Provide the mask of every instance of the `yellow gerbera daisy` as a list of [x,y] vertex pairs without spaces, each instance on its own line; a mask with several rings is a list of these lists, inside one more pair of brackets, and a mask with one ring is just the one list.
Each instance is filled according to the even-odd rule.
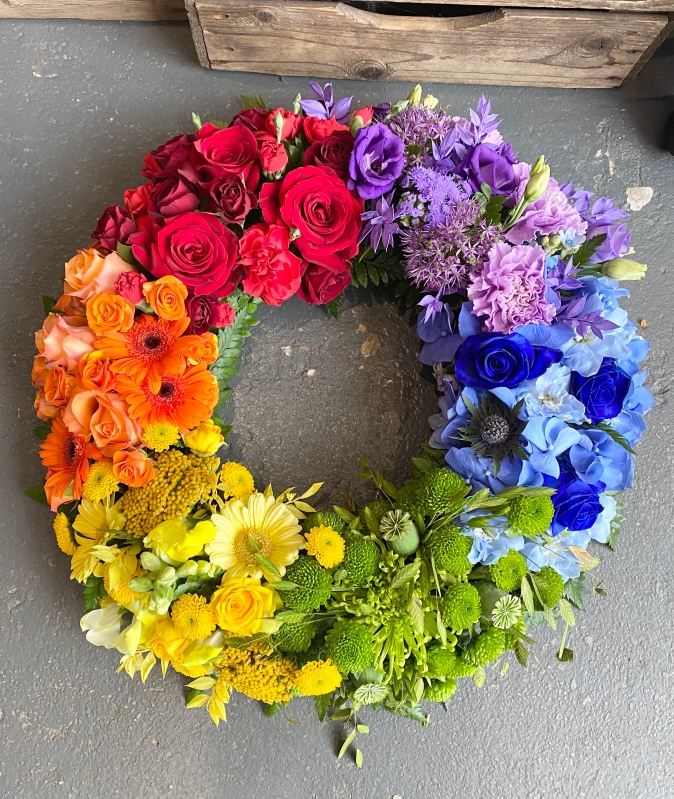
[[319,563],[325,568],[330,568],[340,563],[344,559],[345,542],[341,535],[335,531],[332,527],[320,525],[312,528],[306,537],[307,543],[306,549],[308,554],[314,556]]
[[329,658],[325,661],[312,661],[305,664],[299,671],[296,676],[296,686],[302,695],[308,696],[332,693],[337,688],[341,685],[342,677],[339,671]]
[[65,514],[61,512],[55,516],[53,523],[53,527],[59,549],[67,555],[71,556],[75,554],[77,546],[73,538],[71,527]]
[[198,640],[207,638],[214,630],[216,625],[214,616],[204,597],[189,593],[185,593],[172,605],[171,616],[177,631],[185,637],[191,640]]
[[83,497],[88,500],[93,501],[103,500],[116,492],[119,488],[119,484],[113,473],[112,463],[103,461],[93,464],[90,469],[88,476],[83,486]]
[[273,563],[281,576],[285,574],[286,567],[297,559],[299,550],[305,548],[305,540],[300,534],[301,528],[296,519],[283,503],[278,503],[274,497],[255,492],[244,500],[234,499],[227,503],[221,514],[215,514],[210,518],[216,528],[215,538],[205,546],[205,550],[211,561],[225,570],[228,578],[247,576],[258,579],[264,575],[267,580],[276,578],[260,564],[257,555],[262,555]]
[[117,505],[113,501],[111,496],[101,501],[95,502],[83,499],[78,508],[78,514],[73,524],[75,532],[75,537],[78,547],[72,558],[71,569],[71,579],[75,579],[79,582],[85,582],[99,563],[99,558],[91,551],[93,547],[106,541],[111,535],[110,531],[124,529],[125,517],[118,509]]
[[168,422],[155,423],[144,428],[141,440],[151,449],[156,452],[162,452],[168,449],[179,441],[180,437],[180,432],[178,427]]
[[228,461],[222,465],[220,472],[220,480],[219,487],[223,492],[226,498],[233,497],[240,500],[254,492],[254,479],[250,472],[242,465],[232,461]]

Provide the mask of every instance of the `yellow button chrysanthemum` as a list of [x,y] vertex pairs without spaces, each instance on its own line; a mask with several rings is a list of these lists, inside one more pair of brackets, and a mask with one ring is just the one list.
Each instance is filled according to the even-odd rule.
[[180,432],[178,427],[168,422],[160,422],[162,423],[151,424],[143,430],[142,441],[151,449],[158,453],[167,450],[171,446],[177,443],[180,438]]
[[185,637],[191,640],[198,640],[207,638],[214,631],[216,624],[214,615],[207,603],[205,598],[196,594],[184,593],[172,606],[171,617],[178,632]]
[[103,500],[115,493],[119,489],[119,484],[113,472],[113,468],[110,462],[102,461],[93,464],[90,469],[88,476],[83,486],[83,497],[94,502]]
[[71,556],[75,554],[77,547],[72,534],[70,525],[65,514],[61,512],[55,516],[53,523],[53,527],[59,549],[67,555]]
[[331,693],[341,684],[342,678],[340,672],[330,659],[323,661],[312,661],[305,664],[299,671],[296,676],[296,686],[300,693],[305,696],[320,695]]
[[254,479],[250,472],[242,465],[232,461],[228,461],[222,465],[220,472],[220,477],[219,486],[225,496],[240,499],[249,495],[254,491]]
[[340,563],[344,559],[345,545],[344,539],[332,527],[320,525],[312,528],[306,537],[307,542],[306,549],[308,554],[314,556],[319,563],[325,568],[330,568]]

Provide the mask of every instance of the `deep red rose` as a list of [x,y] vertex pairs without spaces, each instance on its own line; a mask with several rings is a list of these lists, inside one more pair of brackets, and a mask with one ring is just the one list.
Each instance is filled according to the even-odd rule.
[[278,108],[268,113],[266,121],[266,130],[276,138],[277,134],[275,119],[278,113],[283,117],[283,124],[281,134],[281,140],[293,139],[298,136],[302,128],[302,117],[292,112],[284,110],[283,108]]
[[199,202],[196,186],[182,177],[178,172],[156,185],[154,193],[148,209],[151,215],[157,214],[164,217],[172,217],[196,210]]
[[132,240],[132,251],[137,260],[156,277],[173,274],[197,295],[213,294],[221,298],[233,289],[230,278],[236,259],[238,248],[238,239],[215,215],[198,213],[187,213],[168,221],[164,227],[154,226],[135,235]]
[[298,294],[301,299],[310,304],[324,304],[329,302],[340,294],[351,282],[351,273],[349,269],[339,274],[315,264],[309,264],[303,275]]
[[194,145],[192,156],[192,164],[197,170],[204,164],[217,168],[226,174],[240,175],[250,187],[256,186],[259,179],[259,168],[256,162],[258,157],[258,144],[253,134],[247,127],[240,125],[223,129],[208,123],[198,131]]
[[230,224],[242,224],[250,210],[257,207],[257,198],[254,192],[247,189],[240,177],[233,175],[226,175],[211,186],[210,195],[209,210],[219,211],[225,223]]
[[253,296],[260,297],[268,305],[277,306],[294,294],[299,288],[302,270],[302,260],[289,251],[290,238],[288,229],[280,225],[257,224],[246,230],[240,242],[240,252],[239,263],[245,267],[245,277],[243,281],[243,289]]
[[186,333],[199,335],[208,331],[210,327],[214,326],[219,328],[231,325],[234,321],[235,311],[229,303],[219,301],[217,297],[213,295],[198,296],[190,292],[186,301],[186,312],[191,322]]
[[112,205],[107,207],[98,221],[97,225],[91,236],[99,241],[100,245],[110,250],[116,250],[117,242],[128,244],[130,238],[136,231],[136,226],[128,210],[121,206]]
[[171,139],[145,156],[144,167],[140,173],[152,180],[159,180],[175,173],[188,158],[192,147],[192,143],[195,138],[193,134],[182,134]]
[[257,107],[243,110],[236,114],[232,120],[231,126],[238,125],[242,125],[253,131],[260,131],[266,129],[266,122],[269,112],[266,110]]
[[133,189],[127,189],[124,193],[124,203],[128,211],[135,216],[143,216],[147,214],[148,204],[152,196],[154,185],[152,181]]
[[339,123],[334,116],[326,120],[311,116],[304,119],[304,132],[308,140],[312,144],[321,141],[336,131],[349,131],[348,126]]
[[362,122],[362,126],[366,126],[372,121],[373,115],[373,106],[366,106],[353,112],[352,119],[359,116]]
[[284,169],[288,162],[288,156],[285,148],[282,142],[278,143],[275,136],[265,132],[257,132],[255,135],[260,148],[260,163],[264,171],[268,173],[275,173]]
[[260,193],[260,203],[265,221],[269,224],[283,223],[291,230],[297,230],[299,234],[294,242],[307,262],[320,265],[334,272],[342,272],[350,268],[349,259],[357,254],[361,220],[364,204],[362,200],[351,195],[344,184],[333,170],[327,167],[309,166],[293,170],[284,177],[279,188],[268,189],[272,184],[265,184]]
[[339,130],[333,133],[321,141],[311,145],[305,152],[304,161],[305,166],[315,165],[331,167],[345,183],[349,176],[348,170],[350,157],[354,142],[354,137],[348,130],[344,131]]

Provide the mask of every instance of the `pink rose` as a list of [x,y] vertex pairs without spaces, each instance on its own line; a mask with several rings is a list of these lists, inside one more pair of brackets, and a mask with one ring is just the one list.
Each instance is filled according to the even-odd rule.
[[195,135],[182,134],[171,139],[145,156],[144,167],[141,171],[143,175],[151,180],[158,180],[163,179],[175,173],[189,157]]
[[283,226],[258,224],[246,230],[240,243],[240,263],[245,267],[246,275],[243,281],[244,290],[253,296],[260,297],[268,305],[277,306],[294,294],[299,288],[301,278],[302,262],[300,258],[289,251],[290,243],[289,230]]
[[92,294],[112,290],[115,282],[121,273],[134,270],[132,266],[124,261],[115,251],[104,257],[96,248],[92,247],[86,250],[79,251],[65,266],[65,278],[64,293],[86,301]]
[[122,272],[114,284],[114,291],[119,295],[135,305],[144,299],[143,286],[146,281],[145,277],[139,273],[134,271]]
[[351,276],[350,269],[340,273],[336,273],[330,270],[315,264],[309,264],[304,273],[298,293],[299,298],[310,304],[326,304],[343,292],[346,287],[351,283]]
[[127,244],[130,236],[136,231],[136,227],[128,210],[121,206],[112,205],[107,207],[98,222],[95,230],[91,235],[93,238],[98,240],[100,245],[110,250],[116,250],[117,243]]
[[42,329],[35,334],[37,350],[45,357],[47,365],[62,367],[70,372],[74,372],[81,357],[85,354],[94,350],[94,343],[96,336],[89,328],[85,317],[72,317],[54,314],[50,314],[45,320]]

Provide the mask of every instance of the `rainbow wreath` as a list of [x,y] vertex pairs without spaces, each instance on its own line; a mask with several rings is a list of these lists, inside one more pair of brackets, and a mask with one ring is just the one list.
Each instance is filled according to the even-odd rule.
[[[187,707],[206,706],[216,725],[234,690],[265,703],[271,716],[297,696],[314,696],[318,717],[342,721],[350,727],[340,757],[366,729],[357,715],[368,705],[427,723],[428,702],[447,704],[461,678],[483,685],[489,664],[508,668],[508,651],[525,667],[532,624],[563,625],[558,659],[571,660],[568,638],[587,575],[600,561],[587,550],[591,540],[613,547],[620,530],[621,492],[633,483],[633,447],[645,431],[644,414],[654,404],[638,365],[649,348],[618,302],[627,292],[617,281],[642,278],[646,267],[632,260],[624,213],[611,201],[554,181],[542,156],[532,166],[517,159],[483,97],[468,119],[450,116],[417,86],[406,101],[350,111],[351,97],[334,101],[332,87],[310,84],[315,97],[268,111],[260,98],[248,98],[229,126],[193,117],[198,132],[174,137],[144,157],[145,184],[124,192],[124,205],[107,207],[95,228],[93,243],[66,263],[64,294],[56,301],[46,298],[33,372],[45,484],[26,493],[50,504],[58,546],[72,558],[72,578],[84,585],[82,629],[91,643],[121,652],[121,669],[145,682],[157,662],[188,677]],[[411,479],[397,488],[363,459],[361,477],[374,480],[380,498],[358,509],[348,495],[342,505],[316,511],[308,502],[321,483],[302,491],[258,491],[247,468],[216,456],[229,430],[217,414],[260,301],[275,307],[293,295],[336,313],[348,284],[392,286],[396,299],[418,313],[419,359],[442,394],[429,445],[424,445]]]

